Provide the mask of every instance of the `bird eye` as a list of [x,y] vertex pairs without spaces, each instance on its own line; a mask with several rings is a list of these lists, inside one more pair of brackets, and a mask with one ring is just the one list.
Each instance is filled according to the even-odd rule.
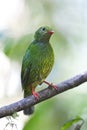
[[45,27],[43,27],[42,30],[45,31]]

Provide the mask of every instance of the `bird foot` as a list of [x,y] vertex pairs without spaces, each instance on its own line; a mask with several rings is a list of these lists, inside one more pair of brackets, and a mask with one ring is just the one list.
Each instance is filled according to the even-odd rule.
[[46,81],[44,81],[44,83],[50,86],[56,90],[58,90],[58,88],[55,84],[54,86],[53,84]]
[[39,94],[34,91],[34,89],[32,89],[32,94],[38,101],[39,97]]

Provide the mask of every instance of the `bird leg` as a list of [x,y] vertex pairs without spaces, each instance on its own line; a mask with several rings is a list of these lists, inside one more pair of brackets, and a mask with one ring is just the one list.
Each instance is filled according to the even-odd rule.
[[43,81],[44,83],[50,86],[56,90],[58,90],[58,88],[55,84],[54,86],[53,84],[46,81]]
[[32,94],[38,101],[39,97],[39,94],[35,92],[34,88],[32,86]]

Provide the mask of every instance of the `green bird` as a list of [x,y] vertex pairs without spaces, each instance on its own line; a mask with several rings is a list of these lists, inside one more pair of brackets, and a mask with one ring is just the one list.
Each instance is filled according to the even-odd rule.
[[[39,97],[38,93],[35,92],[35,89],[37,85],[41,85],[44,82],[49,85],[55,88],[56,90],[56,86],[54,86],[51,84],[45,81],[45,78],[48,76],[52,69],[54,62],[54,55],[53,50],[50,44],[49,40],[51,36],[53,33],[52,28],[51,30],[48,26],[44,26],[42,27],[41,27],[36,31],[34,36],[34,40],[29,46],[27,49],[23,58],[21,74],[21,79],[22,87],[24,91],[24,97],[26,97],[32,94],[33,94],[36,99],[40,98]],[[33,113],[34,111],[34,106],[24,109],[24,113],[25,115],[29,115]]]

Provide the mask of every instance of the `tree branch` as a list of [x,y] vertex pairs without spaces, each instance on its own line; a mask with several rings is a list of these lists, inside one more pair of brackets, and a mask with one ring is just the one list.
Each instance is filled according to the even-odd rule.
[[0,118],[11,115],[16,112],[20,111],[26,108],[36,104],[52,97],[65,91],[76,87],[83,83],[87,81],[87,72],[83,73],[73,77],[73,78],[70,79],[65,81],[58,84],[57,83],[58,90],[56,90],[49,86],[49,87],[39,92],[38,93],[40,97],[39,100],[36,100],[33,95],[30,96],[19,101],[14,103],[0,108]]

